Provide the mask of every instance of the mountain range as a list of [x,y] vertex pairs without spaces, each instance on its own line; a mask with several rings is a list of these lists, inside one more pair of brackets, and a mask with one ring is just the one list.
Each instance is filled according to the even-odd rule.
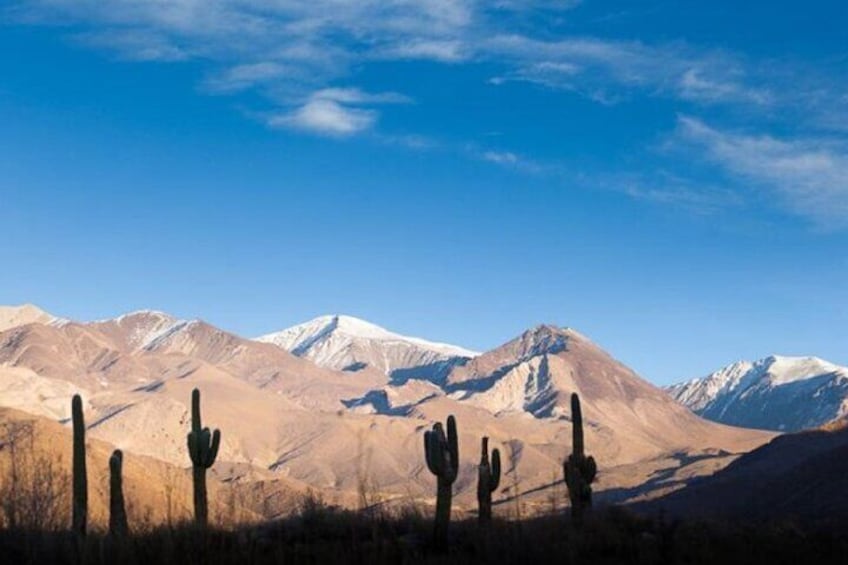
[[[205,424],[222,429],[222,447],[211,476],[264,493],[263,500],[290,500],[282,494],[318,488],[327,501],[344,505],[361,504],[363,489],[385,502],[431,502],[435,481],[425,467],[420,437],[433,423],[453,414],[458,421],[462,462],[455,488],[458,509],[473,506],[477,459],[481,436],[489,436],[505,455],[505,478],[495,500],[520,494],[527,508],[547,507],[550,495],[563,499],[561,462],[571,448],[570,393],[577,392],[582,399],[587,448],[599,463],[598,499],[618,500],[674,490],[688,478],[709,474],[773,437],[773,433],[725,426],[698,417],[573,329],[540,324],[497,348],[479,354],[457,347],[408,338],[346,316],[327,316],[257,340],[243,338],[199,320],[182,320],[162,312],[142,311],[95,322],[72,322],[28,306],[0,309],[0,404],[35,417],[67,424],[72,393],[83,395],[90,438],[124,449],[128,456],[150,457],[184,470],[189,463],[184,446],[191,389],[201,389]],[[286,512],[283,502],[270,512]]]
[[691,380],[668,388],[668,392],[678,401],[705,418],[730,425],[780,431],[796,431],[815,428],[844,417],[848,412],[848,367],[842,367],[815,357],[795,357],[771,356],[754,362],[742,361],[725,367],[705,377]]

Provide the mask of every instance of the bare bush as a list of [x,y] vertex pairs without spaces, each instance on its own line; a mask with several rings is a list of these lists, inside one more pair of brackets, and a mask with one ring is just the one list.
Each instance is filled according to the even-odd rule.
[[0,452],[3,456],[0,475],[0,515],[3,527],[10,529],[23,529],[39,531],[67,528],[70,506],[68,473],[62,467],[61,460],[37,449],[35,428],[32,421],[6,422],[0,424]]

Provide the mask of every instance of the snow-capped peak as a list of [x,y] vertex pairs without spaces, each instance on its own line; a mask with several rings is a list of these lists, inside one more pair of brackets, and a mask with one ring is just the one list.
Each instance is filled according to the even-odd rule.
[[334,369],[354,371],[369,366],[389,375],[398,370],[406,370],[425,367],[425,379],[445,370],[446,365],[478,355],[477,352],[451,345],[398,334],[361,319],[344,315],[326,315],[278,332],[259,337],[257,341],[271,343],[296,355],[307,358],[322,366]]
[[848,372],[845,368],[816,357],[769,356],[754,365],[757,366],[761,364],[773,384],[778,385],[804,380],[829,373],[841,373],[848,376]]
[[818,426],[842,415],[848,407],[848,369],[816,357],[801,357],[773,355],[756,361],[738,361],[702,378],[694,379],[669,387],[668,391],[675,399],[700,415],[727,424],[782,430],[794,430]]
[[362,339],[383,342],[406,342],[447,356],[474,357],[480,353],[457,346],[430,341],[419,338],[402,335],[388,330],[370,322],[349,315],[325,315],[281,331],[258,337],[257,341],[272,343],[295,353],[309,348],[313,343],[330,334],[338,335],[356,339]]

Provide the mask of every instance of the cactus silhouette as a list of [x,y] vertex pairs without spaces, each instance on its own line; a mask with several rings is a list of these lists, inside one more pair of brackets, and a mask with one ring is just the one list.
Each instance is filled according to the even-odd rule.
[[442,549],[447,548],[448,526],[450,521],[452,494],[452,485],[457,478],[459,457],[456,423],[455,419],[452,415],[447,418],[447,437],[440,422],[433,425],[432,430],[425,432],[424,441],[426,462],[429,470],[437,477],[437,500],[434,530],[434,542],[437,548]]
[[499,487],[501,472],[500,454],[498,449],[493,449],[491,457],[491,465],[489,460],[488,445],[488,437],[482,437],[481,459],[478,468],[478,484],[477,488],[478,510],[478,520],[480,524],[486,524],[491,521],[492,513],[492,493]]
[[572,453],[563,463],[563,469],[571,503],[572,521],[577,526],[581,526],[585,510],[591,509],[592,499],[591,483],[595,480],[597,470],[596,462],[592,456],[586,457],[584,450],[584,443],[582,413],[578,395],[574,392],[571,396],[571,406],[573,430],[573,442]]
[[122,484],[122,460],[123,458],[121,450],[117,449],[113,451],[109,460],[110,476],[110,499],[109,532],[111,536],[118,537],[125,537],[129,532],[128,523],[124,500]]
[[192,392],[192,417],[191,430],[188,434],[187,439],[188,450],[193,466],[193,472],[195,523],[204,528],[208,522],[208,513],[206,479],[206,470],[214,464],[220,444],[220,433],[217,429],[210,433],[210,428],[203,428],[201,423],[200,404],[200,391],[195,388]]
[[88,500],[85,437],[85,426],[83,414],[82,399],[77,393],[72,400],[73,442],[73,454],[72,471],[73,475],[72,502],[72,529],[79,537],[85,537],[87,529],[87,504]]

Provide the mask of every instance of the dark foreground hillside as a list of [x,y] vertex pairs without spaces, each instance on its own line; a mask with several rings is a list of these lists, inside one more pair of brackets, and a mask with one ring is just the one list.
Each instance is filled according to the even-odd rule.
[[668,515],[722,519],[727,518],[762,521],[777,516],[790,516],[806,522],[838,519],[848,521],[848,423],[840,422],[824,428],[779,436],[767,444],[742,456],[725,468],[711,476],[693,479],[687,487],[662,498],[636,506],[640,511],[654,513],[662,510]]
[[848,552],[848,529],[835,527],[808,529],[804,523],[740,524],[697,521],[676,521],[642,518],[618,508],[596,512],[580,532],[574,531],[563,515],[513,522],[496,521],[488,532],[481,531],[473,520],[452,524],[452,538],[448,553],[436,553],[429,544],[430,521],[414,513],[392,518],[374,517],[310,506],[292,518],[242,530],[201,532],[190,527],[162,528],[138,534],[116,545],[102,535],[88,535],[81,560],[73,537],[66,533],[44,533],[0,532],[0,564],[89,564],[116,563],[133,565],[174,564],[285,564],[493,563],[516,564],[538,563],[645,564],[815,564],[844,563]]

